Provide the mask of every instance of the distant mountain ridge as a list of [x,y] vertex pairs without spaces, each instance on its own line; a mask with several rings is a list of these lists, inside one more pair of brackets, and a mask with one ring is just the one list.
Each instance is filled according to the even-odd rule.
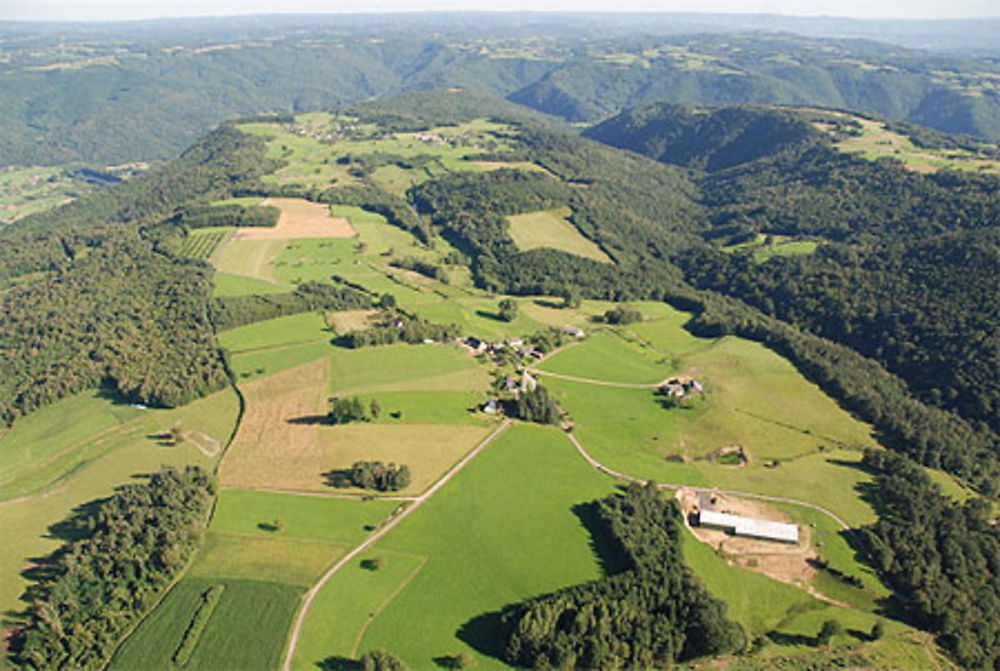
[[52,164],[81,160],[108,164],[169,158],[224,119],[267,111],[302,111],[418,90],[455,87],[480,89],[572,122],[595,122],[634,106],[654,102],[701,104],[770,103],[849,108],[992,140],[1000,138],[1000,66],[996,62],[937,55],[871,42],[806,38],[785,34],[708,34],[676,36],[681,23],[671,29],[663,19],[650,20],[655,36],[640,36],[638,24],[614,17],[604,38],[584,15],[547,15],[519,22],[488,15],[477,26],[467,14],[422,19],[415,15],[347,18],[339,23],[329,18],[284,17],[129,23],[127,36],[121,26],[0,24],[0,106],[9,112],[0,118],[0,165]]

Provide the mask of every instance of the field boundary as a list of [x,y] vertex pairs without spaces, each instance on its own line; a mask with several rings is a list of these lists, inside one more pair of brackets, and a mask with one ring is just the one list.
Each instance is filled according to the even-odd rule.
[[286,653],[282,668],[286,671],[291,671],[295,650],[307,615],[318,593],[333,576],[357,556],[371,547],[419,508],[475,458],[478,454],[507,430],[513,423],[511,419],[506,419],[477,445],[409,506],[380,529],[375,532],[334,564],[305,595],[296,617],[286,645]]
[[370,613],[367,620],[358,633],[353,644],[350,654],[352,658],[356,656],[364,637],[368,630],[375,620],[385,608],[389,606],[416,577],[427,564],[429,557],[425,555],[410,555],[419,557],[419,564],[413,570],[374,611]]

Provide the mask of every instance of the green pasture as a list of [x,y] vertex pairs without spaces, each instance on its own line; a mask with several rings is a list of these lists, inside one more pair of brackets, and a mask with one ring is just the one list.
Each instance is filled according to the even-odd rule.
[[0,545],[0,611],[18,611],[24,605],[18,600],[28,583],[20,572],[34,558],[45,557],[64,542],[50,534],[49,527],[68,518],[77,506],[108,496],[119,486],[132,482],[135,475],[155,471],[162,465],[198,464],[210,468],[216,459],[207,457],[196,444],[186,441],[176,446],[164,444],[157,436],[175,426],[206,435],[224,445],[233,429],[238,410],[238,399],[230,389],[174,410],[139,410],[119,405],[90,393],[79,394],[37,411],[15,423],[13,430],[0,442],[0,455],[5,459],[6,473],[14,477],[4,483],[0,505],[0,524],[4,540]]
[[485,400],[484,392],[480,391],[385,391],[361,396],[362,401],[367,409],[372,399],[376,399],[382,411],[376,423],[389,424],[462,424],[489,425],[493,421],[476,412],[477,407]]
[[[590,536],[572,508],[605,495],[614,489],[613,481],[588,467],[556,429],[518,424],[485,450],[447,486],[369,552],[371,556],[384,555],[388,568],[402,561],[407,563],[386,577],[369,575],[358,563],[344,569],[325,586],[309,614],[296,653],[295,668],[311,668],[329,656],[349,656],[359,651],[381,647],[399,656],[413,668],[432,668],[433,658],[466,650],[476,655],[483,669],[499,666],[498,660],[481,654],[458,634],[464,625],[507,604],[600,577],[600,566],[590,545]],[[355,651],[353,644],[365,620],[357,611],[377,613]],[[473,626],[470,640],[480,646],[491,643]],[[426,565],[419,569],[416,559],[426,557]]]
[[213,296],[218,297],[253,295],[261,295],[287,293],[289,289],[275,283],[250,277],[222,272],[217,270],[213,275]]
[[699,541],[685,528],[682,534],[684,556],[695,575],[702,581],[712,594],[727,603],[727,617],[743,625],[749,635],[758,636],[773,630],[783,622],[806,610],[822,608],[824,604],[797,587],[779,581],[737,565],[731,565],[710,546]]
[[305,312],[254,323],[229,330],[220,334],[219,339],[222,346],[234,353],[319,341],[328,342],[334,335],[327,325],[322,314],[317,312]]
[[392,391],[444,391],[467,392],[488,389],[489,379],[487,368],[476,361],[465,349],[455,345],[415,345],[400,344],[394,345],[354,349],[333,348],[331,358],[330,391],[346,395],[363,393],[374,394]]
[[329,542],[288,538],[267,538],[209,531],[192,564],[186,573],[186,577],[242,579],[278,582],[307,588],[317,580],[323,572],[346,552],[346,548]]
[[[211,529],[215,531],[260,538],[300,539],[326,541],[347,546],[358,545],[368,534],[366,527],[376,527],[399,503],[389,501],[345,499],[322,496],[298,495],[235,489],[223,489],[220,494]],[[279,517],[284,520],[284,528],[278,531],[262,528],[262,524],[269,524]]]
[[328,342],[312,342],[250,352],[239,354],[234,354],[231,358],[231,367],[238,380],[242,382],[248,381],[290,369],[328,355],[335,350]]
[[249,580],[186,578],[175,586],[160,605],[135,631],[118,650],[110,665],[110,669],[173,669],[172,656],[178,647],[205,590],[218,583],[226,586],[222,596],[195,648],[186,669],[211,669],[272,670],[279,667],[287,631],[303,590],[294,586],[278,583]]
[[238,206],[246,208],[254,207],[262,203],[264,199],[263,197],[255,196],[246,196],[244,197],[234,197],[216,201],[210,204],[217,207],[231,206]]
[[569,206],[556,209],[508,216],[509,234],[519,249],[525,251],[538,248],[551,248],[605,263],[611,263],[611,259],[597,244],[584,236],[580,232],[567,218],[572,214]]
[[691,314],[676,310],[665,304],[661,304],[670,311],[647,318],[645,321],[635,323],[622,327],[623,331],[636,337],[657,351],[674,356],[684,355],[711,346],[714,340],[696,337],[684,329],[683,325],[691,318]]
[[231,240],[222,247],[215,260],[216,269],[221,272],[233,275],[246,277],[273,284],[277,282],[273,270],[273,264],[285,248],[287,240]]
[[630,342],[613,330],[606,329],[591,334],[586,340],[570,346],[547,359],[538,367],[543,371],[602,381],[636,384],[654,384],[663,380],[674,371],[674,363],[672,359],[642,347],[638,343]]
[[[436,323],[460,325],[463,336],[474,336],[489,341],[527,335],[545,329],[549,325],[535,318],[537,312],[531,299],[513,299],[519,306],[517,317],[511,322],[502,321],[498,315],[498,302],[504,298],[467,297],[449,300],[405,305],[407,309],[429,321]],[[559,324],[579,323],[580,319],[573,319],[566,315],[561,315],[568,320]]]

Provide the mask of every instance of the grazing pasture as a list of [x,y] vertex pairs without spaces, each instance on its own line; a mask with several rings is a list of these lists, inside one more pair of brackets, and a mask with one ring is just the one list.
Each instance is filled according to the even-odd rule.
[[231,578],[277,582],[295,585],[306,588],[319,578],[323,571],[346,552],[346,548],[326,542],[311,540],[260,537],[209,531],[206,535],[205,540],[186,576],[202,578]]
[[[400,657],[412,668],[432,668],[434,658],[466,651],[476,656],[482,669],[498,667],[498,660],[482,654],[479,649],[492,643],[486,630],[469,623],[507,604],[599,577],[602,571],[585,525],[573,507],[609,494],[615,482],[588,467],[556,429],[518,424],[487,448],[430,501],[365,555],[383,556],[392,575],[379,575],[383,569],[367,573],[358,562],[341,570],[324,587],[309,614],[295,657],[295,668],[313,668],[329,656],[345,656],[379,647]],[[420,568],[417,561],[425,556],[427,564]],[[363,613],[376,613],[370,623]]]
[[464,348],[454,345],[418,345],[397,344],[385,346],[351,349],[335,348],[332,353],[329,391],[344,395],[393,391],[486,391],[489,383],[488,367],[477,362]]
[[658,353],[637,343],[629,341],[615,331],[606,329],[594,333],[578,344],[572,345],[548,358],[538,367],[542,371],[601,381],[631,384],[654,384],[663,380],[674,372],[674,362],[669,355]]
[[294,586],[264,581],[206,578],[185,578],[172,589],[158,608],[142,622],[116,653],[109,667],[113,669],[173,669],[171,658],[179,646],[205,591],[214,585],[224,585],[222,596],[196,646],[186,668],[193,671],[197,669],[238,669],[270,671],[279,666],[285,635],[303,589]]
[[288,370],[328,356],[333,348],[328,342],[311,342],[255,351],[233,355],[231,366],[240,383],[245,382]]
[[509,234],[519,249],[525,251],[537,248],[552,248],[605,263],[613,262],[598,245],[584,236],[580,232],[567,218],[572,214],[568,207],[509,216]]
[[281,254],[287,243],[282,240],[230,240],[218,253],[215,264],[218,271],[231,275],[247,277],[272,284],[277,284],[272,265]]
[[301,343],[328,342],[334,335],[329,329],[322,314],[315,312],[305,312],[258,322],[228,330],[219,335],[220,344],[232,353],[236,353],[284,346]]
[[253,295],[262,295],[284,293],[288,291],[286,287],[266,281],[244,276],[230,274],[217,270],[213,275],[213,297],[219,297]]

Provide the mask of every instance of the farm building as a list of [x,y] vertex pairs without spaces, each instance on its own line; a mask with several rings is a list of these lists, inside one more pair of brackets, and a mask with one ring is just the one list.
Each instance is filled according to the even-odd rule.
[[698,514],[698,522],[700,526],[720,528],[731,532],[735,535],[791,543],[798,543],[799,537],[798,525],[748,518],[736,515],[708,510],[701,510]]

